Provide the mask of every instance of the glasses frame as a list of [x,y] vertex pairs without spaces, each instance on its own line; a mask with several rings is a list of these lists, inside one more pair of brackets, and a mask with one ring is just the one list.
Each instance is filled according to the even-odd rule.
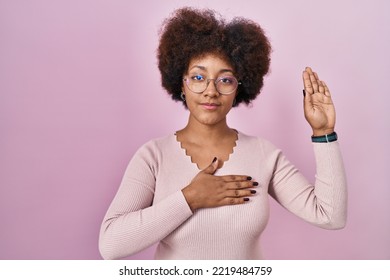
[[193,91],[190,87],[188,83],[189,83],[189,79],[186,77],[183,78],[183,80],[187,87],[190,91],[197,94],[201,94],[205,91],[206,91],[209,85],[210,81],[213,81],[215,88],[219,94],[224,95],[229,95],[236,91],[238,88],[242,83],[239,81],[238,81],[236,77],[232,76],[237,82],[237,85],[235,89],[228,93],[222,93],[218,90],[217,83],[225,77],[220,77],[216,79],[206,79],[206,86],[204,90],[199,92]]

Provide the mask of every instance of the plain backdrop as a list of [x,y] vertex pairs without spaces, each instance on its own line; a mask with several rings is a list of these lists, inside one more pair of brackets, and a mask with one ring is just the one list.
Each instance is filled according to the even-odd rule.
[[[346,168],[349,188],[348,223],[342,231],[327,231],[307,224],[285,210],[272,200],[270,222],[262,237],[264,256],[268,259],[390,259],[390,205],[389,160],[390,118],[389,114],[390,24],[390,2],[385,0],[349,1],[280,1],[206,1],[132,1],[74,0],[70,1],[36,0],[0,0],[0,259],[100,259],[98,237],[101,221],[118,187],[127,164],[138,147],[152,138],[168,135],[186,125],[188,114],[180,104],[173,102],[161,87],[156,57],[159,29],[163,20],[181,6],[207,7],[218,10],[227,20],[240,15],[258,22],[265,30],[273,46],[271,70],[261,94],[252,106],[233,109],[228,118],[229,125],[247,134],[262,136],[281,148],[292,162],[313,182],[315,177],[314,157],[310,141],[311,131],[303,116],[301,75],[305,66],[311,66],[330,87],[337,111],[337,130]],[[129,258],[152,259],[153,247]]]

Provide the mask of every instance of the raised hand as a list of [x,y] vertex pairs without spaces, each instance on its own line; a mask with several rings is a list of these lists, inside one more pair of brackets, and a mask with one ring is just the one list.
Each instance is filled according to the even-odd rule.
[[209,166],[197,174],[189,185],[182,190],[183,193],[192,211],[201,208],[208,208],[226,205],[241,204],[249,201],[249,197],[254,195],[256,191],[252,189],[259,184],[257,182],[253,182],[251,177],[244,175],[235,175],[217,176],[213,175],[218,167],[218,160],[214,160]]
[[304,114],[306,119],[312,128],[314,136],[318,136],[332,133],[334,131],[336,115],[335,114],[335,110],[329,89],[328,88],[324,81],[321,81],[316,73],[312,71],[311,67],[306,67],[302,74],[304,86]]

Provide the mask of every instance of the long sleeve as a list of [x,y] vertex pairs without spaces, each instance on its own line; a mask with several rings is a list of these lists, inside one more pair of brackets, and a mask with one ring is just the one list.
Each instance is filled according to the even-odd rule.
[[347,211],[347,185],[345,172],[342,158],[338,142],[330,143],[313,143],[316,163],[316,179],[314,185],[310,184],[296,168],[279,152],[277,158],[274,169],[274,174],[270,183],[269,190],[270,195],[285,208],[305,220],[322,228],[329,229],[339,229],[344,227],[346,223]]
[[167,195],[166,198],[153,204],[155,189],[156,179],[155,175],[158,165],[153,147],[149,145],[142,148],[134,155],[127,168],[118,191],[105,216],[100,230],[99,249],[101,254],[104,259],[116,259],[128,256],[146,248],[164,238],[190,217],[192,213],[181,191],[179,190]]
[[256,244],[260,244],[260,236],[266,227],[269,217],[269,194],[283,206],[303,219],[322,228],[333,229],[342,228],[346,222],[347,195],[345,174],[338,142],[313,144],[317,167],[316,181],[313,186],[286,158],[280,150],[267,140],[239,133],[236,147],[228,160],[214,175],[219,176],[234,174],[246,174],[260,183],[256,194],[245,204],[199,209],[192,213],[181,190],[199,173],[199,169],[184,152],[174,134],[148,142],[137,151],[127,168],[118,191],[105,216],[100,230],[99,249],[104,259],[116,259],[128,256],[146,248],[154,243],[158,243],[155,255],[155,259],[262,259],[261,249]]

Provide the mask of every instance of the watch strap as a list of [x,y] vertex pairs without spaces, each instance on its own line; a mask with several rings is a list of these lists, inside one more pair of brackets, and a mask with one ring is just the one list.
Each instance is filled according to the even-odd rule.
[[338,138],[336,132],[333,132],[333,133],[320,136],[311,136],[312,142],[317,143],[327,143],[337,141]]

